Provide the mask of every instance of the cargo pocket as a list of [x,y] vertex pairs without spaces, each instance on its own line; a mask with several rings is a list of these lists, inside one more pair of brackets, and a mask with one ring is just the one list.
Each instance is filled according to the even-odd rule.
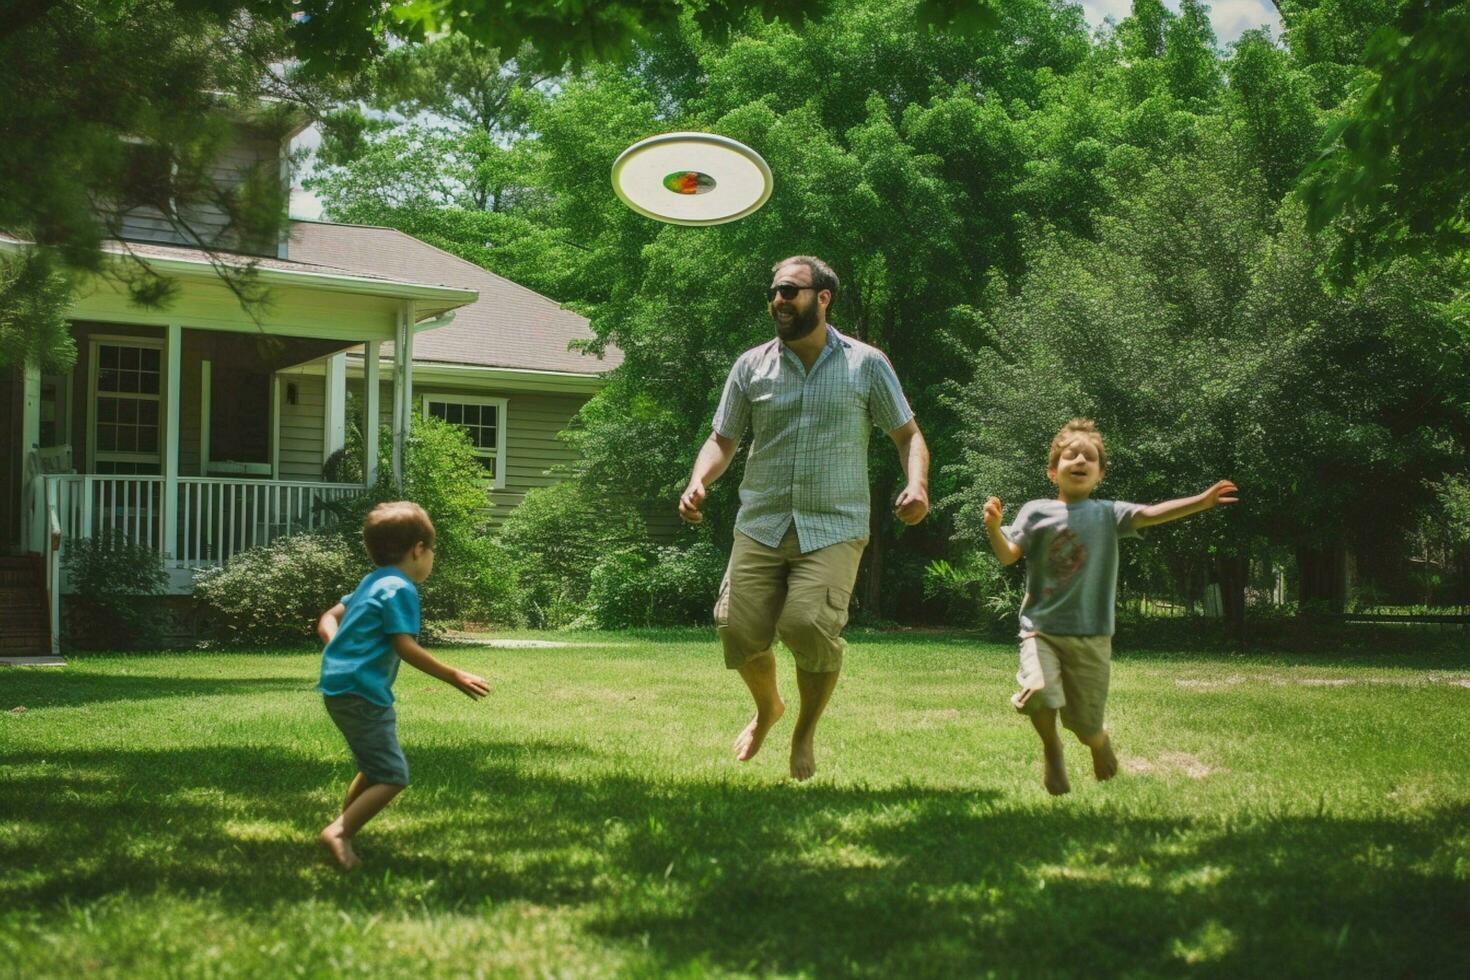
[[728,625],[729,615],[729,603],[730,581],[728,576],[722,581],[713,612],[713,620],[717,628],[723,628]]
[[828,586],[826,594],[826,601],[823,620],[829,634],[835,638],[848,623],[851,594],[850,590],[844,590],[836,587]]

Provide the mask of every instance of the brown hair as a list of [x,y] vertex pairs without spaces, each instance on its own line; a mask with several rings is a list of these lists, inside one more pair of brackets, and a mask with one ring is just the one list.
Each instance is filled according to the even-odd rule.
[[1097,451],[1100,472],[1106,471],[1106,456],[1102,437],[1091,419],[1078,417],[1070,420],[1058,431],[1050,446],[1048,457],[1048,470],[1056,469],[1064,445],[1079,435],[1093,443]]
[[813,287],[819,291],[824,289],[829,291],[834,302],[839,286],[839,279],[831,267],[821,259],[814,256],[800,255],[785,258],[773,265],[771,271],[773,275],[787,264],[804,264],[810,271]]
[[394,501],[377,504],[366,516],[363,528],[363,541],[374,564],[380,567],[395,564],[400,561],[418,544],[422,543],[432,548],[435,542],[435,529],[429,517],[422,507],[410,501]]

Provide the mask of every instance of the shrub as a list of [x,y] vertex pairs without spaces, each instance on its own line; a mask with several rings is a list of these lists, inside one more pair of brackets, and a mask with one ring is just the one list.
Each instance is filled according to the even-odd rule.
[[[402,488],[393,487],[391,467],[392,431],[382,430],[378,479],[371,491],[335,507],[340,534],[357,542],[365,514],[379,502],[403,499],[417,502],[428,513],[436,528],[436,560],[433,575],[420,586],[421,606],[426,621],[457,622],[469,619],[514,624],[522,617],[516,566],[490,538],[486,527],[490,503],[486,474],[462,428],[437,418],[414,416],[405,446]],[[357,458],[354,450],[345,458]]]
[[106,530],[91,539],[69,541],[63,563],[74,592],[69,602],[74,613],[70,625],[74,639],[79,643],[104,642],[107,647],[128,647],[159,626],[160,609],[142,600],[162,595],[168,582],[162,557],[149,546],[136,543],[120,532]]
[[597,626],[604,628],[680,625],[708,622],[726,564],[725,558],[709,541],[699,541],[686,548],[667,546],[649,549],[625,548],[606,553],[592,571],[587,603],[588,613]]
[[226,567],[202,571],[195,579],[195,595],[213,617],[223,638],[231,643],[252,644],[300,643],[314,638],[314,627],[319,615],[353,591],[371,566],[363,547],[338,533],[292,534],[268,545],[239,552]]
[[1014,623],[1024,591],[1024,586],[1006,572],[1003,566],[991,556],[973,552],[961,559],[958,566],[944,560],[933,561],[925,568],[923,581],[925,598],[943,603],[946,608],[945,621],[990,629]]
[[523,613],[534,626],[559,627],[570,623],[584,610],[593,570],[602,556],[632,546],[646,537],[642,521],[632,507],[606,498],[575,479],[549,487],[533,489],[503,523],[497,540],[517,568]]

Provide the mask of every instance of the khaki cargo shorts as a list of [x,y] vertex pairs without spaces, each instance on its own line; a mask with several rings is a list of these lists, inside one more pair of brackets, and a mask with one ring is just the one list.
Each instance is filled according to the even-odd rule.
[[804,555],[800,551],[794,524],[777,548],[771,548],[736,531],[729,564],[714,610],[714,620],[723,646],[726,666],[737,670],[756,657],[769,653],[776,634],[792,652],[799,669],[820,674],[840,670],[845,643],[840,634],[848,619],[851,594],[866,539],[837,543]]
[[1110,678],[1111,636],[1077,636],[1030,633],[1021,635],[1017,681],[1021,689],[1011,700],[1016,709],[1028,715],[1042,708],[1058,709],[1064,727],[1085,738],[1102,732]]

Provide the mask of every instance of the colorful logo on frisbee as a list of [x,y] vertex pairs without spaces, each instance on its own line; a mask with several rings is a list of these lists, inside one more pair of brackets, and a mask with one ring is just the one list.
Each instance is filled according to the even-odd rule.
[[664,177],[662,183],[666,189],[677,194],[686,195],[704,194],[714,190],[716,186],[715,179],[707,174],[695,171],[677,171]]

